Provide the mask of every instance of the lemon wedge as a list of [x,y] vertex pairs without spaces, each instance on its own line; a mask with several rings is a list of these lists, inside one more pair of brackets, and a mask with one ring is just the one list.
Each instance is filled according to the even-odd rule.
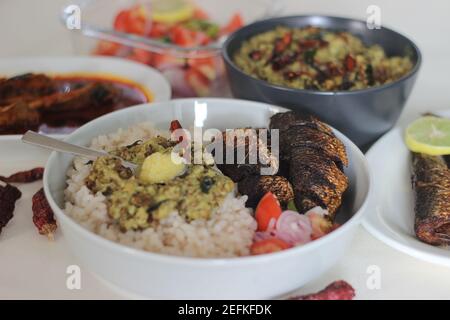
[[427,116],[420,118],[410,124],[407,128],[405,134],[405,141],[407,146],[411,151],[431,155],[445,155],[450,154],[450,119],[442,118],[431,116]]
[[156,0],[152,2],[152,19],[157,22],[166,23],[174,23],[190,19],[193,15],[194,11],[194,7],[189,1],[185,0]]

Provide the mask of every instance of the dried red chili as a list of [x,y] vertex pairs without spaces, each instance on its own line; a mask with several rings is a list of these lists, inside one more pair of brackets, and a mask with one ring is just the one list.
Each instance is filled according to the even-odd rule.
[[33,222],[37,228],[39,233],[46,236],[50,238],[48,239],[53,239],[53,232],[56,230],[57,226],[56,222],[54,218],[54,214],[45,196],[43,188],[41,188],[37,193],[33,195],[32,200]]
[[289,71],[287,71],[283,73],[283,77],[287,80],[291,81],[299,77],[300,77],[301,73],[299,72]]
[[356,61],[349,53],[345,58],[344,63],[346,70],[351,72],[352,71],[353,71],[356,65]]
[[331,62],[327,62],[329,63],[326,63],[326,71],[327,75],[332,77],[335,76],[340,76],[344,75],[345,72],[342,67],[340,67],[335,64]]
[[352,300],[355,296],[355,291],[353,287],[345,281],[340,280],[334,282],[329,285],[324,289],[316,293],[301,296],[297,296],[289,298],[291,300]]
[[9,176],[9,177],[0,176],[0,181],[2,181],[8,183],[28,183],[40,180],[42,179],[44,171],[44,168],[40,167],[38,167],[30,170],[18,172]]
[[12,219],[16,201],[21,197],[21,193],[19,189],[9,184],[4,185],[4,186],[0,184],[0,234],[2,229],[2,228],[6,226],[8,222]]
[[287,45],[290,45],[292,41],[292,32],[288,32],[284,34],[282,38],[283,42]]
[[317,47],[319,45],[320,41],[316,39],[304,39],[306,40],[301,40],[299,41],[299,45],[301,49],[309,49]]
[[297,53],[292,53],[294,54],[278,55],[273,55],[269,61],[272,65],[272,69],[275,71],[281,70],[282,69],[293,62],[297,57]]
[[177,120],[173,120],[172,122],[171,120],[170,127],[170,131],[173,132],[178,129],[182,129],[182,127],[179,121]]
[[[179,121],[177,120],[172,120],[170,124],[170,128],[169,128],[171,133],[172,133],[176,130],[181,129],[183,129]],[[178,141],[179,143],[186,140],[187,142],[188,138],[184,132],[183,132],[178,139]]]
[[303,39],[305,40],[300,40],[298,43],[300,51],[301,50],[305,50],[317,48],[321,48],[326,46],[329,44],[328,42],[321,39]]
[[283,41],[283,38],[278,38],[275,40],[274,47],[274,52],[275,54],[279,54],[283,53],[286,49],[287,48],[287,44]]
[[259,61],[262,57],[262,52],[259,50],[254,50],[250,52],[249,55],[250,58],[255,61]]

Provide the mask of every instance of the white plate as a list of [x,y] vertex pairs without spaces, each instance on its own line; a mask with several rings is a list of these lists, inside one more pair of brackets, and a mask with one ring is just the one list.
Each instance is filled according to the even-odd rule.
[[430,262],[450,267],[450,249],[437,247],[422,242],[417,239],[413,230],[415,214],[414,209],[414,195],[411,183],[411,162],[410,153],[403,141],[403,129],[395,128],[380,139],[366,154],[373,177],[373,192],[369,203],[372,208],[367,214],[363,223],[367,230],[380,240],[398,250],[417,258]]
[[26,73],[41,73],[61,75],[62,74],[80,73],[95,74],[105,74],[127,79],[136,83],[150,92],[153,98],[152,102],[165,101],[170,100],[171,96],[171,88],[169,83],[163,75],[156,70],[142,64],[123,59],[107,57],[79,56],[69,56],[65,57],[41,57],[19,58],[4,58],[0,59],[0,77],[9,77]]

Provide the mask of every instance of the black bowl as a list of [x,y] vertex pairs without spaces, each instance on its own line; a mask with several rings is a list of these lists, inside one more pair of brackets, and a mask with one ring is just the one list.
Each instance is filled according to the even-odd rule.
[[[319,16],[292,16],[263,20],[247,25],[230,36],[225,43],[222,51],[233,95],[238,98],[261,101],[286,107],[295,110],[303,110],[314,114],[327,123],[341,131],[360,147],[364,149],[392,127],[398,118],[413,87],[421,62],[421,55],[417,46],[410,40],[404,36],[388,28],[372,29],[367,28],[366,22],[357,20],[337,17]],[[347,31],[361,38],[366,45],[378,44],[383,47],[387,55],[410,56],[414,64],[413,68],[408,74],[394,82],[376,87],[351,91],[326,91],[295,89],[271,84],[247,75],[236,66],[233,61],[233,55],[240,47],[243,41],[255,35],[275,28],[280,25],[292,27],[318,26],[327,29]]]

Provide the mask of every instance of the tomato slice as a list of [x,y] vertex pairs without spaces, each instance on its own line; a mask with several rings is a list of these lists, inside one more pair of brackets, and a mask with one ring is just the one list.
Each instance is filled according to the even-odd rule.
[[187,47],[196,45],[195,44],[195,40],[192,31],[179,25],[176,26],[171,29],[171,38],[172,42],[180,46]]
[[205,45],[209,43],[211,39],[207,34],[201,31],[196,31],[188,29],[180,25],[176,25],[172,30],[172,36],[171,38],[172,42],[180,46],[187,47],[191,47],[201,45]]
[[149,14],[146,8],[142,5],[138,5],[129,9],[123,10],[119,12],[115,19],[114,24],[114,29],[117,31],[136,34],[140,35],[144,35],[148,32],[151,27],[151,22],[149,18]]
[[134,48],[131,54],[127,56],[127,58],[144,64],[149,65],[152,63],[152,59],[153,55],[152,53],[144,49],[136,48]]
[[104,40],[100,40],[97,45],[94,51],[94,54],[100,55],[113,56],[119,55],[121,51],[123,51],[124,47],[122,45],[115,42],[112,42]]
[[211,42],[211,39],[205,32],[199,31],[195,32],[193,32],[194,40],[196,45],[205,45]]
[[137,5],[130,10],[129,19],[129,32],[134,34],[143,35],[147,34],[151,27],[152,26],[150,18],[150,14],[144,5]]
[[170,29],[168,25],[161,23],[157,22],[153,22],[151,25],[150,32],[149,30],[148,36],[151,38],[162,38],[168,36],[169,30]]
[[185,64],[185,59],[176,57],[172,54],[169,52],[165,52],[167,53],[153,53],[152,61],[151,65],[160,70],[164,70],[170,68],[183,67]]
[[210,91],[210,87],[211,83],[209,79],[200,71],[196,68],[190,68],[186,71],[185,75],[185,79],[188,84],[195,92],[197,96],[206,96],[208,95]]
[[189,58],[187,61],[188,65],[191,67],[196,67],[204,65],[209,65],[207,66],[215,67],[216,61],[215,62],[215,57],[195,57],[195,55],[193,55],[193,58]]
[[291,247],[290,245],[280,239],[276,238],[271,238],[267,239],[256,242],[253,243],[250,249],[252,255],[255,255],[271,253],[281,251],[287,249]]
[[235,13],[231,18],[229,22],[223,28],[222,26],[221,33],[222,35],[231,33],[242,27],[244,24],[242,16],[238,13]]
[[268,228],[271,220],[273,219],[277,220],[280,215],[281,215],[282,211],[280,204],[278,200],[274,194],[268,191],[261,199],[257,206],[255,213],[255,217],[258,225],[258,231],[266,231]]
[[121,10],[117,15],[114,22],[114,30],[121,32],[127,32],[127,29],[129,17],[129,10]]

